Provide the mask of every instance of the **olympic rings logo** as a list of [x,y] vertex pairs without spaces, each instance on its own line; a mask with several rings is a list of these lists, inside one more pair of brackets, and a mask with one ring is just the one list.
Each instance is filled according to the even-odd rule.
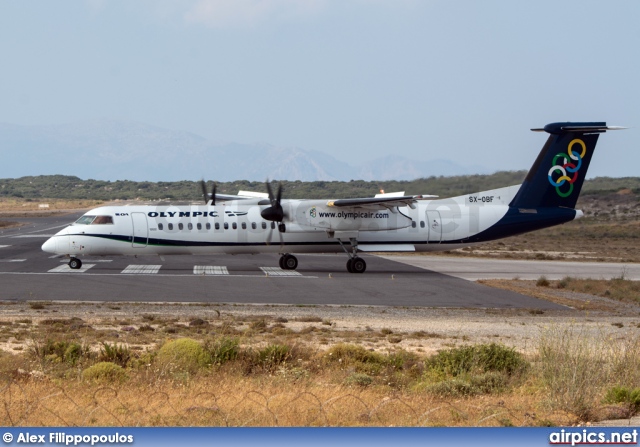
[[[571,195],[573,191],[573,184],[578,178],[578,172],[581,168],[582,160],[586,153],[586,144],[580,139],[574,139],[569,143],[567,153],[558,153],[553,159],[553,165],[548,173],[548,179],[551,185],[555,187],[557,194],[561,197],[565,198]],[[560,189],[565,183],[569,183],[569,189],[565,193]],[[581,153],[573,150],[574,145],[579,145],[582,149]],[[554,181],[553,174],[559,174],[558,178]],[[557,160],[562,159],[560,163]]]

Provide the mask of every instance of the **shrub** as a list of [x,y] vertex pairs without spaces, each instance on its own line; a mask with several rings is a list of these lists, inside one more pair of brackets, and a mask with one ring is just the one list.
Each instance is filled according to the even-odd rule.
[[325,353],[324,358],[326,361],[333,362],[339,362],[344,365],[356,363],[374,364],[383,365],[385,362],[385,358],[381,354],[371,351],[366,350],[364,347],[357,345],[341,343],[333,346]]
[[536,286],[541,287],[547,287],[551,284],[550,283],[547,278],[543,275],[544,276],[540,276],[536,282]]
[[84,348],[78,343],[66,341],[58,341],[48,340],[43,344],[35,342],[30,352],[39,360],[46,360],[56,362],[67,362],[73,364],[77,363],[83,356],[88,355],[88,349]]
[[290,357],[291,351],[291,347],[286,345],[272,344],[258,351],[258,360],[263,368],[270,370],[276,366],[285,363]]
[[450,349],[442,351],[426,360],[424,365],[427,369],[442,375],[455,377],[459,375],[470,374],[481,374],[489,372],[498,372],[510,375],[518,374],[527,368],[528,364],[521,355],[513,349],[495,343],[491,343]]
[[235,338],[223,336],[211,341],[207,341],[205,345],[205,350],[209,353],[212,363],[220,365],[229,361],[237,360],[240,351],[239,344],[239,340]]
[[121,366],[125,367],[131,358],[131,354],[130,350],[127,346],[123,344],[119,345],[115,343],[112,345],[103,341],[101,351],[99,356],[99,360],[105,362],[112,362]]
[[101,382],[119,382],[124,381],[127,377],[126,373],[122,367],[111,362],[100,362],[82,371],[82,377],[86,380]]
[[608,389],[603,402],[610,404],[623,404],[628,407],[630,416],[636,414],[640,409],[640,388],[631,389],[623,386],[615,386],[609,389]]
[[373,379],[369,375],[361,373],[353,373],[346,378],[344,382],[348,385],[356,385],[362,387],[367,387],[373,383]]
[[200,343],[192,339],[184,338],[166,342],[160,349],[156,357],[156,361],[161,367],[168,368],[173,371],[177,370],[185,372],[194,373],[199,369],[206,366],[210,363],[210,357]]

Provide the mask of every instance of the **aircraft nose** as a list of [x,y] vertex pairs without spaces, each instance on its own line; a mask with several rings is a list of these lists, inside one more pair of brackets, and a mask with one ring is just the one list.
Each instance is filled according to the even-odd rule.
[[44,242],[44,243],[41,248],[44,252],[52,253],[56,253],[56,242],[53,237],[48,239]]

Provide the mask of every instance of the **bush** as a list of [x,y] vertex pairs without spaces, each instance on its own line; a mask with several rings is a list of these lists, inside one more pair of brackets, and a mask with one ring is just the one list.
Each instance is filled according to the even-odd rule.
[[425,367],[429,370],[445,376],[457,376],[467,374],[481,374],[489,372],[499,372],[510,376],[520,373],[528,368],[528,364],[521,355],[513,349],[495,343],[491,343],[450,349],[442,351],[426,360]]
[[126,367],[128,362],[131,358],[131,354],[130,350],[127,346],[123,344],[119,345],[115,343],[111,345],[103,341],[99,359],[100,361],[107,362],[112,362],[121,366],[122,367]]
[[354,373],[346,378],[345,383],[348,385],[356,385],[362,387],[367,387],[373,383],[373,379],[369,375],[361,373]]
[[547,287],[551,284],[550,283],[547,278],[543,275],[544,276],[540,276],[536,282],[536,286],[541,287]]
[[290,358],[291,350],[291,346],[284,345],[272,344],[258,351],[258,361],[264,369],[270,370],[279,365],[283,364]]
[[623,404],[628,407],[630,416],[636,414],[640,409],[640,388],[631,389],[623,386],[615,386],[609,389],[608,389],[603,402],[610,404]]
[[127,376],[123,368],[111,362],[100,362],[82,371],[82,375],[83,379],[92,381],[103,382],[120,382],[126,380]]
[[31,352],[37,359],[55,362],[63,362],[70,363],[74,365],[84,356],[89,354],[88,349],[84,348],[78,343],[66,341],[59,341],[47,340],[44,344],[34,343]]
[[172,371],[177,370],[192,373],[196,372],[197,370],[210,364],[210,357],[201,344],[193,339],[184,338],[171,341],[169,341],[160,348],[156,357],[156,361],[161,367],[170,369]]
[[332,347],[325,353],[324,358],[326,361],[333,362],[339,362],[344,365],[358,363],[384,365],[385,363],[385,358],[381,354],[371,351],[366,350],[364,347],[357,345],[341,343]]
[[235,338],[223,336],[211,341],[207,341],[205,348],[209,355],[213,364],[217,364],[219,365],[237,359],[240,351],[239,344],[239,340]]

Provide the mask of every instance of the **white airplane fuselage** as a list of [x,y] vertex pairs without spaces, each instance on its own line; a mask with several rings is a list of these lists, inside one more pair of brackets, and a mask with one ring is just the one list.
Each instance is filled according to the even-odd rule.
[[[106,206],[91,210],[73,224],[63,229],[42,245],[44,251],[70,257],[69,266],[73,269],[80,269],[82,255],[183,255],[281,253],[280,266],[284,269],[296,269],[298,260],[291,253],[325,253],[344,252],[348,255],[347,270],[353,273],[364,273],[367,264],[357,253],[394,251],[409,252],[441,251],[464,247],[565,223],[583,215],[575,207],[599,134],[620,128],[601,122],[568,123],[551,123],[543,128],[531,130],[548,132],[549,137],[522,184],[445,199],[434,199],[430,196],[405,196],[401,193],[384,194],[371,198],[324,200],[281,200],[282,188],[275,195],[267,183],[268,199],[256,193],[234,196],[216,195],[214,189],[206,205],[174,205]],[[207,197],[203,181],[203,195]]]
[[344,252],[339,239],[348,245],[350,238],[357,238],[359,251],[440,251],[474,245],[473,237],[491,228],[505,216],[510,208],[508,204],[520,185],[453,198],[420,202],[412,209],[408,206],[382,210],[370,210],[359,208],[331,208],[325,200],[289,200],[282,203],[290,218],[285,221],[286,231],[279,234],[278,226],[262,218],[260,212],[264,207],[246,200],[228,201],[217,205],[165,206],[106,206],[91,210],[84,216],[111,216],[113,223],[87,225],[77,222],[60,231],[43,245],[43,251],[68,255],[184,255],[274,253],[323,253]]

